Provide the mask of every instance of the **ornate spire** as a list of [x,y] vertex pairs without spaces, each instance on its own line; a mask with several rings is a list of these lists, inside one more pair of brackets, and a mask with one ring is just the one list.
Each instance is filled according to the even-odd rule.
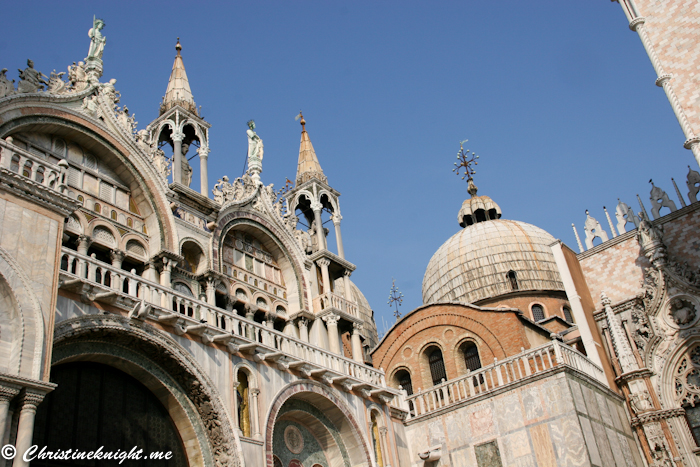
[[300,121],[302,128],[297,172],[296,177],[296,184],[297,186],[313,178],[316,178],[326,183],[327,179],[320,165],[305,127],[306,122],[301,112],[297,117]]
[[604,307],[613,346],[623,372],[624,373],[639,369],[637,361],[633,353],[624,331],[620,323],[611,306],[611,301],[603,291],[601,294],[601,300]]
[[176,48],[177,54],[173,66],[165,96],[161,105],[160,112],[161,115],[176,105],[180,106],[186,110],[197,114],[197,110],[189,84],[181,54],[182,47],[178,38]]

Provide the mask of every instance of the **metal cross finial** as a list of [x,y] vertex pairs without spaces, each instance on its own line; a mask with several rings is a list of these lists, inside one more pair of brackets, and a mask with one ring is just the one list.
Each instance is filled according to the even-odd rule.
[[401,315],[398,308],[402,303],[404,297],[395,284],[394,278],[392,278],[392,286],[390,291],[389,299],[387,303],[391,308],[392,304],[395,306],[394,316],[398,319]]
[[462,144],[469,140],[460,141],[460,150],[458,151],[457,158],[460,163],[454,162],[455,168],[451,170],[460,176],[460,170],[464,167],[464,173],[462,176],[463,181],[466,178],[471,181],[472,175],[476,173],[475,169],[472,165],[478,165],[477,159],[479,159],[478,155],[468,149],[465,151]]

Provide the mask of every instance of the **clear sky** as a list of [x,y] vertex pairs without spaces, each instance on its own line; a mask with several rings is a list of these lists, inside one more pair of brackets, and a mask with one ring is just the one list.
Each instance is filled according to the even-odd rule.
[[608,0],[504,2],[328,1],[182,2],[5,2],[0,39],[0,68],[8,68],[12,80],[30,57],[47,76],[54,69],[60,71],[87,56],[93,14],[106,20],[103,82],[115,77],[122,101],[135,115],[141,129],[158,116],[158,105],[165,91],[179,36],[191,89],[205,119],[211,123],[209,170],[211,187],[222,176],[240,177],[247,148],[246,121],[253,118],[265,145],[263,181],[281,187],[287,177],[294,180],[301,128],[294,118],[302,109],[312,143],[331,185],[341,193],[342,230],[347,259],[358,266],[352,277],[374,308],[380,329],[394,321],[387,300],[393,277],[404,295],[403,314],[422,304],[421,284],[428,261],[441,244],[458,231],[457,213],[467,194],[465,182],[451,172],[461,139],[481,157],[475,178],[480,194],[490,195],[502,208],[504,218],[524,221],[543,228],[577,250],[570,223],[575,222],[582,237],[586,208],[609,231],[602,207],[613,213],[618,197],[639,211],[635,196],[638,192],[649,210],[650,177],[679,204],[670,179],[674,176],[685,197],[687,165],[697,168],[691,153],[682,147],[684,137],[662,90],[654,85],[656,77],[637,34],[629,30],[621,6]]

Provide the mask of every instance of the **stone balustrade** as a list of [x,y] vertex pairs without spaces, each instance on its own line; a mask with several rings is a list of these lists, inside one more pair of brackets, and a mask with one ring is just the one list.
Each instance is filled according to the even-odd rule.
[[331,292],[321,294],[314,298],[314,309],[317,314],[326,311],[331,311],[344,313],[347,315],[360,319],[358,305],[342,297]]
[[65,189],[65,177],[67,173],[68,163],[64,160],[58,161],[56,164],[49,162],[42,158],[18,147],[13,145],[11,137],[6,140],[0,140],[0,167],[20,175],[36,182],[48,188],[54,189],[61,192]]
[[264,323],[258,323],[146,279],[134,273],[123,270],[64,247],[61,254],[61,286],[65,288],[80,286],[84,292],[89,289],[89,298],[124,306],[136,306],[135,310],[150,306],[149,318],[173,326],[175,335],[187,333],[201,337],[204,344],[222,344],[232,353],[248,353],[257,361],[266,360],[277,364],[280,369],[295,368],[305,377],[316,377],[328,384],[339,384],[344,390],[359,390],[365,397],[376,396],[387,401],[399,394],[398,390],[386,387],[384,372],[370,367],[275,330]]
[[574,349],[555,340],[540,347],[523,351],[519,354],[502,361],[495,360],[492,364],[455,379],[443,382],[431,388],[406,397],[398,396],[393,404],[407,411],[409,419],[423,416],[509,386],[515,386],[525,380],[562,365],[573,368],[600,382],[604,382],[605,378],[603,370],[575,349]]

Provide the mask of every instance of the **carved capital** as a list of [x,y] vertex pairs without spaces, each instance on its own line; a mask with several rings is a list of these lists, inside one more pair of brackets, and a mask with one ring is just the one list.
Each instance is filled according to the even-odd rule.
[[184,134],[185,133],[178,131],[171,133],[171,137],[174,142],[182,142],[182,141],[184,138]]
[[363,323],[353,322],[353,334],[360,334],[362,333],[364,329],[364,325]]
[[5,386],[0,386],[0,403],[4,402],[8,402],[14,398],[20,391],[19,389]]
[[661,87],[672,78],[672,74],[665,74],[660,76],[656,79],[655,84],[659,87]]
[[260,392],[260,390],[256,388],[251,388],[250,391],[251,396],[255,398],[256,398],[259,396]]
[[329,326],[337,326],[338,321],[340,317],[338,315],[332,314],[328,314],[322,318],[326,323]]
[[198,154],[201,159],[205,159],[208,158],[208,157],[210,150],[208,147],[200,147],[198,151]]
[[83,234],[83,235],[78,236],[77,241],[78,248],[83,248],[88,249],[92,242],[93,241],[91,237]]
[[113,249],[115,250],[110,250],[110,258],[113,263],[117,262],[121,263],[123,260],[126,254],[124,251],[117,249]]
[[351,270],[347,269],[346,268],[343,272],[344,276],[348,277],[349,278],[351,276],[352,272]]
[[645,18],[643,17],[639,17],[632,20],[629,24],[629,28],[633,31],[637,31],[637,28],[645,23]]
[[692,149],[693,146],[699,143],[700,143],[700,137],[696,136],[694,137],[689,139],[685,141],[684,146],[685,149]]
[[330,264],[330,260],[326,258],[320,258],[315,262],[321,267],[328,267]]
[[341,224],[342,216],[339,214],[334,214],[332,218],[334,225],[338,226]]
[[323,206],[320,202],[312,202],[310,206],[313,211],[321,213],[319,212],[322,210]]
[[45,394],[40,393],[28,390],[25,389],[23,393],[20,396],[22,411],[28,410],[31,411],[36,411],[37,406],[44,400]]
[[300,318],[297,322],[300,327],[307,328],[308,326],[308,319],[304,318]]

